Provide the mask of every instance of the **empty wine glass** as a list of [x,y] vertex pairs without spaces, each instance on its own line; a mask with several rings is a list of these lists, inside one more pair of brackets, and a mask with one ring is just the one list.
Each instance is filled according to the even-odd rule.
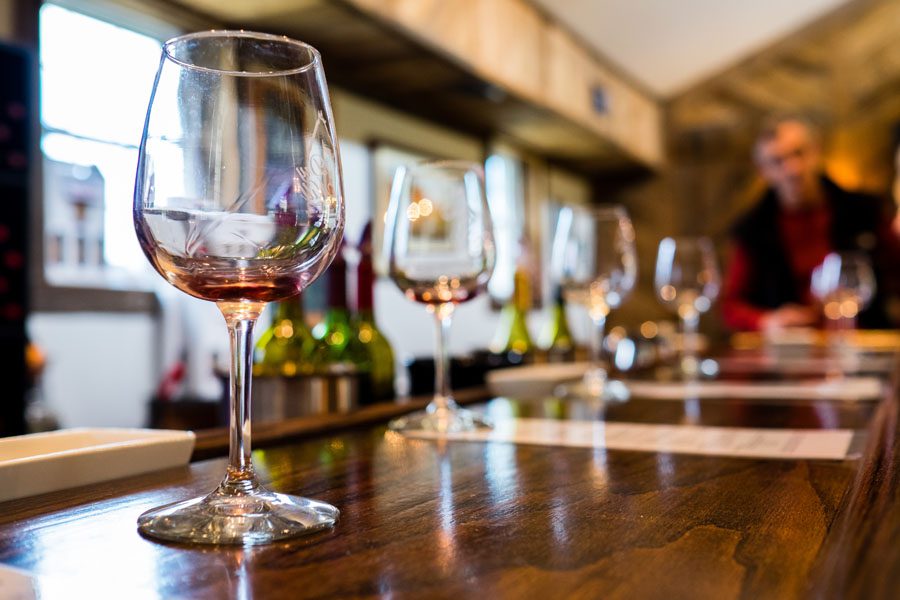
[[585,305],[595,328],[590,337],[590,353],[591,367],[585,378],[588,394],[594,397],[602,396],[607,374],[602,365],[601,358],[606,319],[611,310],[619,307],[634,287],[637,275],[637,259],[634,241],[635,237],[633,226],[624,207],[617,205],[602,206],[565,206],[560,211],[554,237],[551,260],[551,272],[560,284],[568,301]]
[[655,286],[660,302],[677,313],[683,323],[683,334],[681,367],[684,374],[689,377],[695,377],[699,372],[697,333],[700,315],[708,311],[717,297],[721,286],[721,279],[712,243],[707,237],[668,237],[661,240],[658,250],[655,275]]
[[828,374],[833,377],[840,377],[849,372],[853,372],[859,369],[859,356],[848,339],[849,331],[855,329],[858,314],[870,304],[876,290],[876,281],[869,259],[863,252],[830,252],[820,265],[815,268],[811,277],[811,293],[820,302],[825,319],[825,327],[827,331],[827,351],[831,359]]
[[209,495],[156,508],[139,516],[139,530],[150,536],[170,541],[226,544],[262,544],[333,526],[339,511],[327,503],[268,491],[260,486],[252,466],[250,408],[252,329],[265,304],[297,295],[325,269],[339,247],[344,221],[340,166],[329,98],[319,54],[313,47],[284,37],[242,31],[210,31],[174,38],[164,45],[140,146],[133,211],[136,232],[146,257],[168,282],[191,296],[215,302],[225,318],[231,343],[231,375],[230,454],[225,480]]
[[869,305],[876,291],[876,280],[870,263],[867,256],[860,252],[832,252],[827,255],[821,264],[814,269],[811,279],[811,292],[822,304],[822,309],[828,323],[833,323],[832,328],[841,329],[852,328],[859,313]]
[[493,269],[495,256],[491,218],[485,196],[482,167],[476,164],[457,161],[443,161],[398,168],[393,179],[390,202],[386,217],[385,240],[390,276],[408,299],[425,304],[428,311],[434,315],[436,324],[435,393],[425,412],[397,419],[390,424],[393,430],[423,429],[442,433],[464,431],[491,426],[483,416],[458,407],[451,394],[449,359],[447,345],[452,315],[457,304],[470,300],[485,289]]

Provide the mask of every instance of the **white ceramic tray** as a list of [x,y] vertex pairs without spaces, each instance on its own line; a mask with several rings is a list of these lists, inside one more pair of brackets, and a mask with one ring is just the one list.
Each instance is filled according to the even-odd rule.
[[100,428],[78,428],[52,432],[18,436],[0,439],[0,501],[18,498],[145,473],[188,463],[193,449],[195,436],[190,431]]

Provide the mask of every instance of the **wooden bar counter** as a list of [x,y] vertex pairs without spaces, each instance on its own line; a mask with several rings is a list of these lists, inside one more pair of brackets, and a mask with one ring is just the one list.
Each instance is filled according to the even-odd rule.
[[[853,429],[861,432],[861,457],[845,461],[765,460],[492,443],[420,441],[385,432],[385,424],[351,420],[346,428],[313,428],[303,437],[256,450],[254,460],[262,480],[270,489],[322,499],[339,507],[343,516],[333,531],[270,546],[244,548],[171,545],[144,539],[136,530],[136,517],[148,508],[211,491],[223,474],[226,462],[218,457],[167,471],[0,504],[0,562],[32,574],[40,598],[527,598],[894,598],[900,593],[900,445],[895,394],[879,402],[752,402],[722,399],[700,400],[699,422],[704,425]],[[637,400],[608,407],[600,417],[612,422],[679,423],[687,419],[682,402]],[[487,407],[520,416],[565,418],[586,408],[573,401],[518,402],[494,398]]]

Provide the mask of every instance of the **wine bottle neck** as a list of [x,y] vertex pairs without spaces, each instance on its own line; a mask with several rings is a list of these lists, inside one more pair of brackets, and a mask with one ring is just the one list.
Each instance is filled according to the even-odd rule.
[[520,268],[515,271],[514,278],[514,288],[512,302],[517,310],[523,312],[527,312],[531,307],[531,301],[530,282],[528,273],[523,269]]
[[366,310],[359,310],[356,314],[356,319],[359,323],[364,324],[368,324],[374,326],[375,322],[374,312],[371,308]]
[[301,298],[299,296],[290,300],[279,302],[277,305],[274,317],[274,321],[289,320],[299,322],[304,322],[304,311]]
[[371,256],[364,255],[359,263],[357,273],[357,304],[356,308],[359,313],[367,312],[371,313],[373,311],[374,299],[374,281],[375,277],[373,264]]
[[338,253],[328,271],[328,309],[340,309],[347,310],[346,269],[346,264],[340,252]]
[[349,324],[349,310],[345,307],[335,307],[333,306],[328,308],[325,314],[324,322],[327,327],[330,328],[335,325],[342,324]]
[[553,296],[554,306],[558,308],[564,309],[565,305],[565,300],[563,292],[562,286],[556,285],[553,290]]

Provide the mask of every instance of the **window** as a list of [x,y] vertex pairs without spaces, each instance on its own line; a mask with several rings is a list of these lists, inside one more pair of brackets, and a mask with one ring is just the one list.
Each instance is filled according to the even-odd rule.
[[156,280],[136,241],[130,215],[138,148],[145,114],[161,51],[161,40],[54,4],[44,4],[40,11],[41,119],[42,126],[41,145],[44,156],[44,269],[46,281],[52,285],[134,290],[151,289]]
[[531,258],[521,254],[532,250],[527,247],[526,216],[523,167],[521,163],[515,159],[501,154],[492,154],[485,163],[486,194],[489,203],[493,222],[496,256],[494,271],[488,286],[491,297],[502,304],[513,295],[513,276],[520,261]]

